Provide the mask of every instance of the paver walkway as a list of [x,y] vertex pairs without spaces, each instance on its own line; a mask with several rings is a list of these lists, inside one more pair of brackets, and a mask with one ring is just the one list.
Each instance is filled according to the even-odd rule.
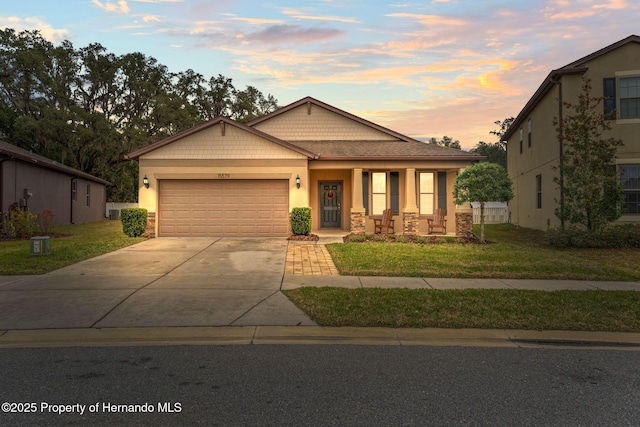
[[285,271],[285,275],[310,275],[325,276],[340,275],[332,259],[327,250],[325,245],[321,244],[311,244],[289,243],[287,253]]

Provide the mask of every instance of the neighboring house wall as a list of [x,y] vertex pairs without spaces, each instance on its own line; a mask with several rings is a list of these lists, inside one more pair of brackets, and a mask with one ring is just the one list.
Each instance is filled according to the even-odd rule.
[[[0,210],[5,217],[12,207],[25,208],[34,214],[38,214],[45,210],[50,210],[55,216],[54,220],[56,225],[76,224],[103,219],[106,205],[106,182],[38,155],[26,151],[7,143],[0,141]],[[74,185],[77,190],[77,200],[73,200],[73,191]],[[87,185],[90,189],[90,197],[87,199]]]
[[[583,76],[591,80],[592,89],[591,97],[603,97],[604,79],[615,77],[617,118],[611,121],[612,130],[604,135],[621,139],[625,145],[617,150],[616,163],[618,168],[628,165],[640,165],[640,115],[636,118],[620,119],[620,78],[634,76],[640,77],[640,38],[600,54],[594,54],[559,70],[555,77],[557,81],[551,88],[526,115],[521,112],[513,129],[509,129],[507,148],[507,166],[509,175],[513,183],[515,197],[509,204],[512,222],[523,227],[545,230],[549,227],[560,226],[560,221],[554,213],[561,195],[557,184],[553,182],[553,178],[559,175],[557,168],[560,156],[560,149],[556,128],[553,124],[554,118],[560,116],[560,107],[563,117],[573,114],[573,110],[560,105],[560,101],[576,104],[582,90]],[[640,213],[625,213],[618,222],[640,222]],[[529,123],[531,123],[531,143],[529,143]],[[522,129],[522,143],[519,137]]]
[[[60,173],[15,159],[6,161],[2,165],[2,184],[3,188],[2,195],[2,210],[6,213],[15,202],[18,207],[24,204],[21,200],[26,201],[26,208],[33,213],[39,213],[47,209],[53,212],[55,216],[55,223],[61,225],[70,223],[71,211],[70,191],[71,185],[71,178]],[[25,198],[25,188],[33,196]],[[64,188],[64,192],[59,190]]]
[[74,224],[98,221],[105,218],[104,214],[106,203],[106,189],[104,185],[82,178],[76,178],[77,196],[75,200],[72,200],[72,220]]

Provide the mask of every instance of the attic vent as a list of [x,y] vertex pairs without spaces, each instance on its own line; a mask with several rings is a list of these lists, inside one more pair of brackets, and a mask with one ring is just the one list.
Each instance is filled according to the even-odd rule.
[[221,135],[224,136],[225,136],[225,122],[220,122],[221,128]]
[[307,103],[307,114],[309,115],[311,114],[311,110],[312,104],[309,100]]

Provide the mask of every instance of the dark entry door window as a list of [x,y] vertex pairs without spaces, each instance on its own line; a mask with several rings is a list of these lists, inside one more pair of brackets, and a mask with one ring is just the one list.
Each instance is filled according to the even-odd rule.
[[321,227],[324,228],[341,228],[341,182],[321,182],[319,186],[320,205]]

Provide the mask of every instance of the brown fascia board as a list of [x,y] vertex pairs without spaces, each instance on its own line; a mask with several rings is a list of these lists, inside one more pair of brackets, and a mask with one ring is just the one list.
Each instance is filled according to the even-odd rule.
[[367,120],[330,105],[309,96],[286,106],[278,109],[266,115],[247,123],[248,126],[252,127],[262,122],[291,110],[309,103],[325,109],[362,124],[404,141],[413,141],[422,142]]
[[260,137],[292,150],[313,159],[317,157],[316,154],[297,146],[272,136],[226,117],[220,116],[181,132],[137,150],[126,155],[125,158],[130,159],[136,159],[145,154],[172,143],[178,140],[209,128],[222,122],[246,131]]
[[443,156],[431,155],[433,156],[346,156],[342,157],[334,156],[320,157],[314,160],[323,161],[412,161],[416,160],[423,161],[439,161],[444,160],[448,161],[453,160],[464,161],[479,162],[486,159],[486,156],[477,155]]
[[640,43],[640,36],[635,35],[631,35],[626,38],[590,54],[551,72],[544,81],[516,118],[513,123],[503,136],[503,140],[508,140],[515,132],[519,126],[523,123],[525,119],[537,105],[541,100],[552,88],[558,82],[557,78],[566,75],[584,74],[588,69],[588,67],[583,67],[584,64],[592,60],[608,53],[620,47],[629,43]]
[[0,147],[0,155],[6,156],[7,160],[15,159],[19,160],[49,169],[58,171],[73,177],[86,179],[95,182],[106,185],[112,185],[112,183],[84,172],[56,162],[43,156],[37,155],[24,155],[18,152]]

